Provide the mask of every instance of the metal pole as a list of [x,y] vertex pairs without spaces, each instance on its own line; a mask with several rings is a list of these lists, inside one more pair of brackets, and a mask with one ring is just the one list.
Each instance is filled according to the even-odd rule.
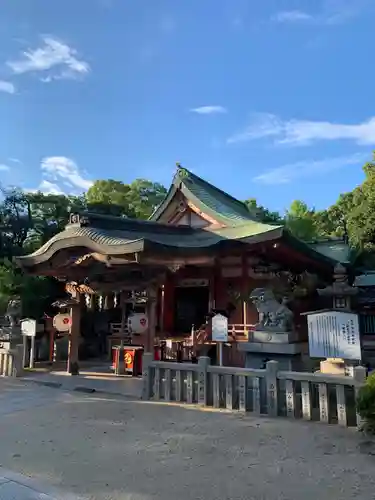
[[27,367],[26,366],[27,355],[28,345],[28,337],[25,335],[23,335],[23,358],[22,362],[23,364],[23,368]]
[[35,347],[35,336],[33,336],[31,337],[31,341],[30,358],[29,367],[32,368],[34,367]]
[[219,342],[219,366],[223,366],[223,343],[221,342]]

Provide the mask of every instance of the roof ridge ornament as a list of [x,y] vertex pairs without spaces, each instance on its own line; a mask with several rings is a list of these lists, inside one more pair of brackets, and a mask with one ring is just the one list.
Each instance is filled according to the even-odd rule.
[[177,172],[177,176],[181,179],[183,179],[189,177],[189,173],[187,169],[181,166],[182,165],[178,162],[176,162]]

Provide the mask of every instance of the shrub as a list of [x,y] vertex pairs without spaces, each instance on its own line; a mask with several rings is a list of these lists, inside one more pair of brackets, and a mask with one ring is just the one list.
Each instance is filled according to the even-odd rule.
[[375,434],[375,372],[368,377],[364,386],[360,388],[356,401],[357,411],[361,417],[364,421],[362,430],[367,433],[371,434]]

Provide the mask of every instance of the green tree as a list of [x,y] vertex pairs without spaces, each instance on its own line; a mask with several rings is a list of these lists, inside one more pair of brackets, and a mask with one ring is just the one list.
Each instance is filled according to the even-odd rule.
[[353,202],[352,209],[347,215],[347,224],[351,243],[359,249],[375,251],[375,163],[367,163],[364,168],[366,178],[362,185],[355,189],[352,193],[352,198]]
[[129,194],[129,204],[136,218],[144,219],[148,219],[156,208],[164,199],[167,193],[167,189],[162,184],[153,182],[143,179],[137,179],[129,185],[130,189]]
[[88,209],[94,212],[108,214],[106,215],[127,216],[132,216],[134,215],[129,206],[129,195],[130,187],[122,182],[111,179],[107,180],[96,180],[86,193],[86,198]]
[[30,213],[32,221],[32,229],[30,229],[24,246],[27,253],[28,253],[38,248],[58,232],[62,231],[68,222],[70,212],[86,210],[87,204],[85,196],[72,196],[45,194],[41,192],[35,193],[26,193],[26,197],[28,201],[30,209]]
[[294,200],[287,211],[285,217],[286,226],[294,236],[302,240],[309,241],[316,239],[317,233],[314,218],[315,214],[315,210],[308,207],[307,204],[300,200]]
[[250,198],[244,201],[250,212],[255,214],[260,221],[264,223],[275,224],[284,224],[284,219],[278,212],[269,210],[262,206],[257,204],[256,198]]
[[55,280],[48,277],[42,277],[26,275],[11,262],[6,258],[0,265],[0,313],[5,314],[9,299],[14,296],[20,296],[22,300],[23,316],[32,317],[36,319],[42,317],[43,313],[50,308],[51,303],[63,292],[62,284]]
[[2,201],[0,205],[0,258],[6,257],[11,258],[15,255],[20,255],[23,251],[23,245],[33,224],[30,205],[26,196],[21,190],[15,189],[7,189],[1,188]]
[[88,209],[94,211],[111,215],[119,215],[137,218],[146,219],[150,216],[155,208],[159,205],[166,195],[167,191],[161,184],[152,182],[144,179],[137,179],[130,184],[124,184],[123,182],[110,179],[95,181],[88,191],[86,195]]

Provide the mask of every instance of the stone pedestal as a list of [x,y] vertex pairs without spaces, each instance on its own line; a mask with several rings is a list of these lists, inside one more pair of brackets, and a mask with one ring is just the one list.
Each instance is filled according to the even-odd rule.
[[328,358],[325,360],[320,362],[320,372],[324,374],[336,375],[341,376],[353,376],[354,372],[354,367],[357,363],[345,361],[340,358]]
[[21,328],[18,326],[9,327],[3,327],[2,330],[3,339],[0,339],[0,347],[3,349],[16,349],[16,346],[23,343],[23,337],[21,332]]
[[249,334],[249,342],[239,343],[238,348],[239,350],[246,353],[245,364],[246,368],[260,369],[265,367],[265,363],[271,360],[278,361],[280,370],[293,371],[303,371],[303,361],[302,357],[308,352],[308,346],[307,342],[302,341],[299,335],[294,332],[282,332],[278,333],[263,331],[255,331]]

